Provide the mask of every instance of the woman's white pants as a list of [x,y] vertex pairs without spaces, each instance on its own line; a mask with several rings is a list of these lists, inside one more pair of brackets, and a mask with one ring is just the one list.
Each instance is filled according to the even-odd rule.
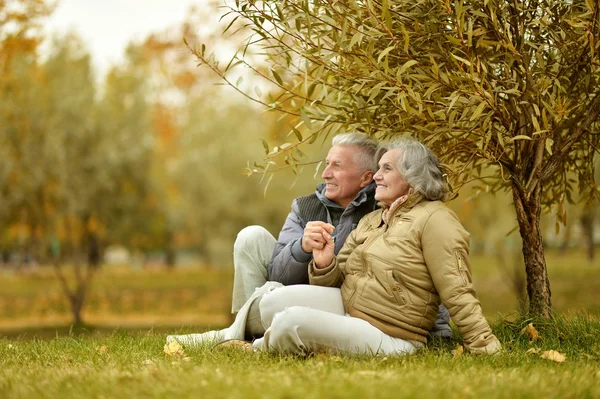
[[423,344],[390,336],[360,318],[352,317],[345,313],[340,289],[335,288],[305,285],[293,285],[274,289],[263,296],[259,306],[262,323],[266,330],[264,337],[254,341],[253,347],[257,350],[266,350],[287,353],[305,354],[312,352],[330,351],[334,353],[384,355],[402,355],[412,353]]

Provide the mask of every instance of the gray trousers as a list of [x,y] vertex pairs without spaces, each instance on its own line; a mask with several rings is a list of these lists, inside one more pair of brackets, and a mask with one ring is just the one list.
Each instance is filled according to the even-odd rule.
[[239,232],[234,245],[233,257],[234,269],[234,280],[232,298],[232,313],[238,313],[256,289],[263,286],[268,280],[268,265],[272,257],[276,243],[276,239],[263,227],[254,225],[246,227]]

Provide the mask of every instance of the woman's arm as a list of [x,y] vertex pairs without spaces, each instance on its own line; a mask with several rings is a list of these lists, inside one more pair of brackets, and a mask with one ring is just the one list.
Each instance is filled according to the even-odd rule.
[[421,239],[424,258],[435,287],[443,303],[446,307],[464,340],[465,346],[473,352],[480,353],[496,353],[501,347],[484,316],[472,282],[468,259],[469,235],[463,227],[454,213],[445,207],[434,212],[429,218],[423,230]]
[[[314,254],[314,258],[308,265],[309,280],[311,285],[315,285],[337,287],[341,287],[344,280],[344,275],[343,271],[345,263],[348,258],[357,245],[357,241],[356,238],[362,229],[362,221],[353,232],[351,232],[337,256],[332,256],[331,260],[327,266],[323,267],[324,263],[323,262],[330,256],[320,256],[324,254]],[[320,267],[318,267],[316,261],[320,260]],[[333,245],[333,240],[329,244]]]

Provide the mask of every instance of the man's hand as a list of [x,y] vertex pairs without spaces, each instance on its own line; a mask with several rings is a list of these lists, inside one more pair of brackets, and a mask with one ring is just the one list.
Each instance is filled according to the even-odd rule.
[[333,232],[335,228],[333,225],[319,221],[315,221],[311,222],[308,222],[304,230],[304,233],[301,242],[302,249],[307,253],[311,253],[316,249],[322,249],[325,247],[326,243],[325,235],[330,236]]

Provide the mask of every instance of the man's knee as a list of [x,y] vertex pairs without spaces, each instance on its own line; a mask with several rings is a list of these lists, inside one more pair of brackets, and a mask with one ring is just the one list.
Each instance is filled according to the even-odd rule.
[[239,232],[236,238],[234,245],[234,250],[239,249],[243,249],[249,247],[253,247],[257,245],[266,237],[271,236],[269,232],[263,227],[258,225],[252,225],[244,228]]

